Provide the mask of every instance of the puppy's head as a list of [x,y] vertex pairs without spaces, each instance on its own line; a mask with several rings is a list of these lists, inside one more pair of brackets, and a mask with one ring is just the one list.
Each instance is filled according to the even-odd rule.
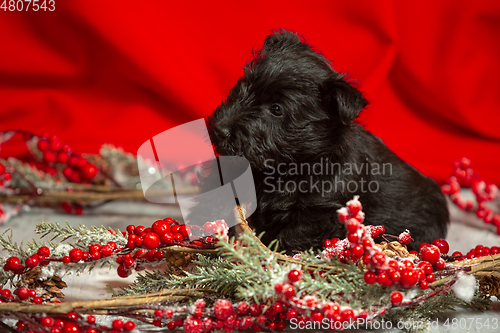
[[245,156],[254,168],[261,170],[265,169],[265,161],[284,162],[297,162],[333,143],[330,140],[332,133],[344,126],[348,126],[357,116],[362,108],[367,104],[361,93],[344,80],[344,76],[333,70],[326,59],[304,42],[294,33],[284,30],[280,30],[267,37],[261,50],[254,53],[254,57],[245,67],[244,76],[239,79],[224,102],[217,108],[209,118],[209,129],[212,140],[219,154]]

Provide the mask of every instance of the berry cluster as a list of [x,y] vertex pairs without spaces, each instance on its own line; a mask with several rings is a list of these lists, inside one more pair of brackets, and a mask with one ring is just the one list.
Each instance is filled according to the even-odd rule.
[[0,289],[0,303],[7,302],[13,302],[28,301],[37,304],[42,304],[43,302],[41,297],[36,296],[36,291],[32,289],[29,289],[25,287],[19,287],[15,292],[15,297],[9,289]]
[[[368,318],[369,314],[365,310],[355,311],[347,306],[341,306],[334,302],[320,302],[313,296],[295,297],[296,284],[301,281],[302,272],[298,270],[291,270],[281,283],[275,284],[274,291],[277,297],[277,301],[269,305],[253,303],[242,301],[234,304],[226,299],[217,299],[211,308],[206,308],[206,302],[202,299],[197,300],[193,306],[182,309],[173,310],[168,308],[158,309],[154,312],[156,318],[153,322],[154,325],[161,327],[165,326],[171,330],[182,327],[186,333],[194,333],[209,332],[213,330],[222,330],[227,333],[237,330],[243,330],[251,329],[256,332],[266,329],[273,331],[286,329],[286,320],[295,319],[299,322],[304,323],[312,321],[320,322],[325,318],[329,319],[333,329],[339,330],[344,328],[345,322]],[[376,310],[372,315],[376,314]]]
[[[91,315],[86,316],[86,318],[75,312],[69,312],[65,315],[53,316],[48,315],[44,316],[35,317],[36,323],[42,330],[36,332],[45,332],[49,329],[51,333],[88,333],[111,332],[115,333],[122,332],[129,332],[135,329],[136,325],[133,321],[128,321],[124,322],[120,319],[114,319],[110,327],[96,324],[96,320],[95,316]],[[20,319],[16,324],[16,328],[18,331],[22,331],[28,328],[28,326],[32,327],[34,323],[28,323]],[[27,332],[35,332],[31,330]]]
[[12,174],[9,172],[7,170],[4,164],[0,163],[0,189],[4,187],[7,187],[12,178]]
[[[365,282],[369,284],[378,283],[385,286],[397,285],[406,288],[410,288],[418,284],[421,289],[427,289],[429,283],[434,282],[433,267],[442,270],[445,266],[445,261],[440,258],[439,248],[435,245],[423,246],[420,251],[420,262],[416,257],[400,258],[390,258],[383,253],[381,249],[376,246],[373,239],[383,234],[385,230],[383,226],[363,226],[364,217],[361,204],[357,197],[349,201],[346,206],[338,210],[338,218],[340,223],[344,224],[347,230],[347,238],[341,241],[333,242],[327,240],[324,244],[333,245],[322,252],[327,259],[334,256],[344,263],[348,260],[355,261],[361,259],[367,268],[364,277]],[[400,243],[407,244],[412,240],[408,230],[398,236]]]
[[[485,182],[471,167],[471,161],[466,158],[462,158],[461,160],[454,162],[453,169],[454,167],[453,175],[449,178],[447,183],[441,187],[443,193],[449,196],[453,203],[457,205],[460,209],[468,211],[475,211],[477,217],[481,219],[488,224],[493,224],[497,229],[497,234],[500,234],[500,214],[493,212],[491,208],[487,206],[487,201],[492,201],[498,197],[499,192],[498,187],[494,184]],[[472,200],[464,200],[460,195],[461,187],[470,187],[475,196],[477,204],[476,206]]]
[[120,277],[125,277],[129,276],[132,270],[136,268],[136,261],[141,259],[148,262],[163,260],[165,255],[163,251],[157,249],[174,245],[188,245],[191,247],[213,247],[215,243],[215,239],[212,235],[216,233],[225,233],[222,235],[227,235],[228,229],[227,224],[222,220],[214,222],[208,222],[204,224],[205,233],[210,236],[199,237],[189,242],[192,235],[190,226],[186,225],[182,225],[177,221],[169,217],[162,220],[158,220],[153,223],[151,227],[128,225],[126,229],[128,234],[124,234],[127,239],[126,249],[133,250],[138,247],[144,248],[136,251],[134,254],[128,253],[117,258],[118,267],[117,272]]
[[485,256],[494,255],[500,253],[500,247],[496,246],[488,247],[486,247],[482,245],[477,245],[476,247],[470,250],[467,254],[463,255],[460,251],[456,251],[452,253],[452,257],[449,259],[456,260],[471,259]]
[[[122,232],[122,236],[126,239],[126,246],[118,246],[116,242],[110,241],[104,244],[90,244],[87,251],[77,247],[71,249],[67,255],[59,256],[51,256],[51,250],[46,246],[40,247],[37,252],[25,258],[23,263],[18,256],[12,256],[7,259],[3,267],[4,271],[20,275],[38,266],[45,266],[53,262],[57,262],[65,264],[74,263],[84,263],[99,260],[103,258],[116,257],[116,261],[119,265],[117,269],[118,276],[125,278],[131,274],[133,270],[141,269],[141,264],[162,261],[165,257],[165,252],[160,248],[177,245],[200,248],[213,248],[216,242],[215,233],[227,238],[228,226],[223,220],[205,223],[204,228],[198,228],[208,235],[191,240],[191,228],[186,225],[182,225],[174,219],[168,217],[162,220],[157,220],[149,227],[130,225],[126,228],[127,232]],[[109,230],[110,234],[115,234],[114,230]]]
[[78,154],[73,153],[69,146],[63,144],[57,136],[45,135],[41,137],[33,136],[34,145],[38,151],[36,155],[41,156],[42,160],[48,165],[47,171],[51,174],[55,174],[56,171],[54,167],[61,169],[64,176],[68,181],[76,183],[81,183],[89,181],[96,177],[98,173],[98,169],[94,164],[89,163],[87,159]]

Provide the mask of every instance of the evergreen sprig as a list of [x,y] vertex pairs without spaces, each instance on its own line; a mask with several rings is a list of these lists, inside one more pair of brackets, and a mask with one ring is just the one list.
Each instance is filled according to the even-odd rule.
[[66,222],[65,226],[61,226],[58,222],[52,223],[43,221],[37,225],[34,232],[41,235],[41,238],[47,237],[48,235],[52,236],[51,241],[57,238],[62,238],[61,242],[71,239],[76,241],[75,245],[83,249],[87,249],[89,245],[97,243],[98,244],[104,244],[113,240],[118,245],[126,245],[127,239],[122,234],[120,230],[114,230],[103,226],[99,227],[93,226],[90,229],[85,226],[80,224],[77,228],[73,227],[67,222]]

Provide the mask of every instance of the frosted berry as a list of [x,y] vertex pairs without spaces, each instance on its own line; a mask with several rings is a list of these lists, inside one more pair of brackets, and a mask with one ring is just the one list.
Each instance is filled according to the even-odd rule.
[[188,317],[184,322],[183,328],[186,333],[201,333],[203,330],[203,324],[201,320],[197,318],[192,317]]
[[400,234],[398,238],[399,243],[404,244],[406,245],[410,243],[412,239],[409,233],[408,232],[404,232]]
[[223,299],[218,299],[214,304],[213,308],[214,310],[214,315],[217,319],[222,320],[226,320],[233,312],[233,308],[232,304],[229,300]]
[[360,201],[356,199],[352,200],[350,200],[347,204],[347,206],[351,215],[354,216],[358,214],[358,212],[360,212],[362,208],[362,206]]

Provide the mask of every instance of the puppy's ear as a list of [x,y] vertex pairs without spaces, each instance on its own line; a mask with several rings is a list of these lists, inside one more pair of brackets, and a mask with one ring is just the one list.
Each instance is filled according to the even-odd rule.
[[297,47],[302,49],[306,49],[308,48],[307,44],[303,43],[300,38],[296,33],[284,29],[280,29],[275,31],[265,39],[263,47],[264,51],[268,52],[276,50],[282,50],[291,47]]
[[363,96],[362,93],[342,78],[333,78],[325,80],[322,89],[322,98],[324,105],[335,113],[344,125],[346,125],[355,119],[361,111],[368,103]]

